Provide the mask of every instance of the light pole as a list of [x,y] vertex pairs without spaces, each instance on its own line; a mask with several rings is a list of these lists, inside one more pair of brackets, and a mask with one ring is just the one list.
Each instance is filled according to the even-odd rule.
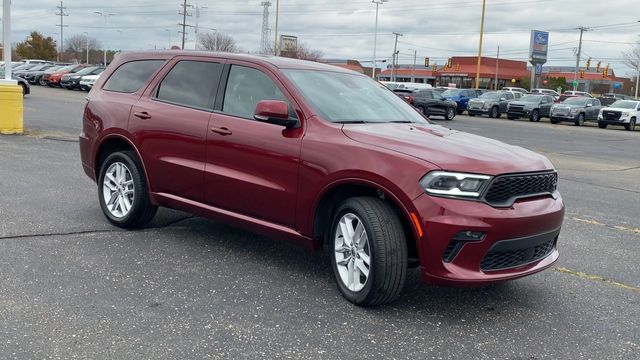
[[478,54],[476,74],[475,88],[479,90],[480,82],[480,71],[482,51],[483,38],[484,26],[485,11],[486,5],[486,0],[483,0],[481,21],[480,34]]
[[376,4],[375,26],[374,33],[374,37],[373,58],[373,62],[372,77],[375,81],[377,63],[376,57],[377,43],[378,19],[379,5],[389,1],[390,0],[372,0],[372,3]]
[[164,29],[164,31],[168,32],[169,36],[169,45],[167,49],[171,49],[172,43],[171,45],[172,41],[172,31],[169,29]]
[[403,36],[403,34],[394,32],[391,34],[395,35],[395,40],[393,56],[392,75],[392,81],[395,82],[396,80],[397,73],[396,68],[396,64],[398,56],[397,46],[398,38],[399,36]]
[[[104,31],[106,35],[107,22],[107,18],[116,14],[111,13],[107,13],[100,11],[95,11],[94,13],[99,15],[103,17],[104,19]],[[105,67],[107,64],[107,49],[106,42],[105,40],[103,55],[103,60]]]
[[414,58],[411,77],[411,82],[414,83],[416,82],[415,78],[415,74],[417,57],[417,50],[415,49],[407,49],[410,51],[414,52]]
[[86,63],[89,64],[89,36],[88,32],[84,32],[82,33],[86,35]]
[[274,34],[275,32],[274,49],[274,56],[278,56],[279,55],[278,46],[278,37],[279,17],[279,0],[276,0],[276,4],[275,23],[275,29]]

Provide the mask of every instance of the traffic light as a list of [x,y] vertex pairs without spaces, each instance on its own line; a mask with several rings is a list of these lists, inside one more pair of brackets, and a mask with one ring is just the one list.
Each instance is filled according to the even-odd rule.
[[590,70],[591,58],[589,58],[586,63],[586,69],[589,70]]
[[447,68],[450,68],[448,69],[452,68],[452,60],[453,59],[449,58],[447,64]]
[[585,71],[584,70],[580,70],[579,73],[579,75],[580,79],[584,79],[585,73]]
[[607,64],[604,69],[603,74],[603,78],[609,77],[608,76],[609,70],[609,64]]
[[596,68],[596,72],[600,72],[601,62],[602,61],[598,61]]
[[425,57],[424,60],[424,65],[427,69],[429,67],[430,61],[429,57]]

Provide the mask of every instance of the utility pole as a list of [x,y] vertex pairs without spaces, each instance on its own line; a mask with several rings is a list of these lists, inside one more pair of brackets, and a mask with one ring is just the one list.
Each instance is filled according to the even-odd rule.
[[495,77],[494,89],[497,91],[498,89],[498,81],[499,63],[499,56],[500,52],[499,49],[499,45],[497,48],[496,64]]
[[186,28],[187,26],[186,21],[186,17],[188,16],[192,16],[192,14],[187,12],[187,7],[192,7],[192,5],[187,3],[187,0],[184,0],[182,5],[183,11],[178,13],[183,16],[183,18],[182,23],[178,24],[182,26],[182,32],[181,30],[182,36],[182,40],[181,47],[183,51],[185,47],[186,33]]
[[269,7],[271,6],[271,2],[267,1],[260,2],[263,7],[263,19],[262,23],[261,42],[261,50],[262,54],[266,54],[270,53],[269,48]]
[[379,5],[385,2],[388,2],[388,0],[372,0],[372,2],[376,4],[375,26],[374,33],[374,41],[373,56],[373,60],[372,77],[375,81],[376,77],[376,73],[377,63],[376,57],[377,43],[378,19]]
[[577,78],[580,65],[581,48],[582,44],[583,32],[589,30],[589,28],[582,26],[576,29],[580,30],[579,44],[576,56],[576,63],[574,71],[573,91],[577,91]]
[[60,27],[60,50],[58,53],[57,57],[57,61],[60,61],[60,57],[63,52],[63,31],[64,27],[68,27],[68,25],[64,25],[64,24],[63,20],[65,16],[68,16],[68,13],[64,13],[67,8],[63,6],[63,1],[60,1],[60,6],[57,6],[57,10],[58,8],[60,12],[55,14],[60,16],[60,23],[61,24],[55,25]]
[[392,75],[392,81],[395,82],[396,80],[397,74],[396,70],[397,56],[397,46],[398,38],[399,36],[403,36],[403,34],[394,32],[391,34],[395,35],[395,40],[393,56]]
[[637,69],[636,67],[637,74],[636,78],[635,95],[636,100],[638,97],[638,87],[640,84],[640,60],[637,64]]
[[89,36],[88,32],[84,32],[84,33],[86,36],[86,63],[89,64]]
[[275,24],[275,32],[274,51],[274,55],[277,56],[279,55],[278,46],[278,36],[279,16],[279,0],[276,0],[276,5]]
[[486,0],[483,0],[482,7],[481,25],[480,30],[479,46],[478,53],[477,64],[476,75],[475,88],[479,90],[480,82],[480,71],[482,51],[483,40],[484,24],[485,12],[486,4]]
[[[107,18],[116,14],[111,13],[106,13],[102,11],[95,11],[94,13],[99,15],[103,17],[104,19],[104,32],[106,35],[107,25]],[[107,66],[107,48],[106,41],[105,41],[103,53],[103,60],[104,66]]]
[[417,82],[415,80],[416,60],[417,62],[417,50],[413,49],[408,49],[414,51],[414,58],[412,70],[411,81],[413,83]]

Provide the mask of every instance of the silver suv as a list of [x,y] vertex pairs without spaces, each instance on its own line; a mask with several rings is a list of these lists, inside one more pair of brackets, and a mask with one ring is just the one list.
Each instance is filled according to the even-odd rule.
[[506,113],[508,103],[516,99],[516,97],[513,92],[507,91],[493,91],[491,92],[487,92],[478,97],[469,101],[467,109],[469,116],[482,115],[487,115],[491,118],[499,118],[502,113]]

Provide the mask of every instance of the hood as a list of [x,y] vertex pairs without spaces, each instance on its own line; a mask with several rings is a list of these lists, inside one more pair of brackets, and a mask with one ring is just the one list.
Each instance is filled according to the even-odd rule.
[[520,147],[507,144],[499,141],[430,124],[389,124],[346,124],[342,127],[345,135],[355,141],[387,149],[418,158],[433,164],[440,168],[445,170],[493,175],[508,173],[538,171],[553,169],[553,165],[546,157]]
[[510,102],[509,101],[509,105],[521,105],[525,106],[530,105],[536,106],[534,105],[539,105],[539,103],[526,102],[522,101],[515,100]]
[[609,110],[623,112],[636,112],[636,110],[634,109],[623,108],[609,107],[604,107],[600,110]]
[[565,107],[568,108],[584,108],[585,106],[586,105],[570,104],[557,103],[559,104],[555,104],[554,107],[559,108]]

